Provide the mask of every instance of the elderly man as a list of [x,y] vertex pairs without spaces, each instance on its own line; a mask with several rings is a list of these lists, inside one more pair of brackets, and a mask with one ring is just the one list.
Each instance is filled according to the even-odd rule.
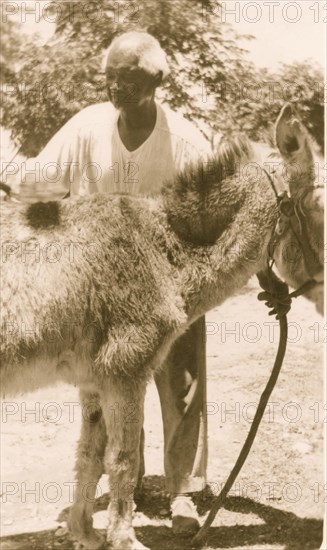
[[[210,147],[199,131],[188,121],[155,101],[155,92],[168,72],[166,57],[158,42],[149,34],[142,32],[128,32],[114,39],[108,50],[106,62],[106,77],[110,102],[89,106],[76,115],[57,133],[34,161],[41,174],[39,181],[26,181],[22,183],[21,192],[27,200],[32,199],[50,200],[69,193],[73,196],[98,192],[144,194],[154,196],[159,193],[164,181],[171,178],[188,163],[210,153]],[[194,532],[199,528],[198,516],[190,494],[204,487],[207,455],[205,403],[205,328],[204,319],[200,319],[180,338],[171,351],[165,368],[155,378],[160,397],[164,429],[164,460],[167,488],[171,496],[172,525],[175,533]],[[140,481],[144,472],[143,451],[141,447]]]

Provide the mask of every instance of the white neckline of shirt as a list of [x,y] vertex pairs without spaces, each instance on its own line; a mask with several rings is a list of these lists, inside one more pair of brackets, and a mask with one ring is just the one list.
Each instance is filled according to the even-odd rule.
[[118,109],[117,111],[114,126],[115,131],[120,148],[123,150],[124,155],[130,156],[130,157],[139,153],[145,145],[147,145],[153,136],[159,125],[160,111],[160,105],[158,105],[156,101],[155,103],[156,107],[156,122],[154,127],[151,133],[145,141],[136,149],[132,151],[129,151],[124,144],[120,136],[118,127],[119,111]]

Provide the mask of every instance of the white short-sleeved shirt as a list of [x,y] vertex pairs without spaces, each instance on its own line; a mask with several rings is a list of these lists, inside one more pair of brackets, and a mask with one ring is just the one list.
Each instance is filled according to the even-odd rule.
[[118,129],[119,113],[109,101],[87,107],[70,119],[54,136],[36,158],[27,160],[28,173],[36,171],[43,182],[47,185],[63,187],[63,195],[70,190],[71,196],[86,195],[97,192],[115,192],[150,195],[154,195],[159,192],[164,181],[170,179],[190,161],[196,161],[200,157],[205,158],[211,153],[211,147],[198,129],[180,115],[165,106],[156,103],[157,115],[155,126],[151,134],[143,144],[132,152],[128,151],[121,140]]

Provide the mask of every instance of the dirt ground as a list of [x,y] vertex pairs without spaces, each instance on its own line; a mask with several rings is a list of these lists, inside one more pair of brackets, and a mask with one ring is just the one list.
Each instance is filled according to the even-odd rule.
[[[313,550],[322,547],[322,525],[325,495],[323,457],[323,440],[326,411],[324,403],[323,343],[326,333],[323,320],[316,312],[312,304],[298,297],[288,317],[290,322],[288,350],[279,380],[271,398],[252,451],[223,509],[217,514],[205,550]],[[73,550],[75,546],[65,531],[65,518],[72,499],[74,480],[73,466],[81,416],[76,387],[62,385],[25,395],[18,399],[5,398],[2,404],[1,435],[2,480],[1,491],[1,550],[59,549]],[[249,429],[254,410],[272,367],[278,341],[278,330],[266,307],[256,299],[258,290],[255,280],[251,280],[247,288],[207,315],[208,391],[207,399],[209,442],[208,489],[196,498],[201,520],[205,518],[213,498],[230,472]],[[190,538],[175,537],[171,532],[168,499],[164,490],[163,465],[163,439],[159,404],[155,386],[150,384],[147,395],[145,415],[146,445],[146,473],[144,498],[138,505],[134,522],[139,539],[152,550],[190,550]],[[94,519],[96,528],[104,529],[106,524],[106,508],[109,498],[106,480],[104,475],[99,485]]]

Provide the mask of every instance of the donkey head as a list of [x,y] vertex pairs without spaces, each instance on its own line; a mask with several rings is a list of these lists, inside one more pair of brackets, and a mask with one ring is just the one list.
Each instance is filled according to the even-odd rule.
[[[277,267],[281,274],[293,287],[297,288],[310,279],[314,279],[321,284],[323,279],[323,263],[324,211],[323,190],[317,179],[319,172],[319,161],[315,162],[312,141],[299,119],[293,107],[288,103],[282,110],[276,124],[276,143],[282,158],[281,170],[284,183],[286,183],[294,207],[288,215],[288,220],[284,217],[284,222],[280,228],[281,239],[274,252]],[[323,304],[323,285],[319,284],[305,295],[315,302],[318,311],[322,312]]]

